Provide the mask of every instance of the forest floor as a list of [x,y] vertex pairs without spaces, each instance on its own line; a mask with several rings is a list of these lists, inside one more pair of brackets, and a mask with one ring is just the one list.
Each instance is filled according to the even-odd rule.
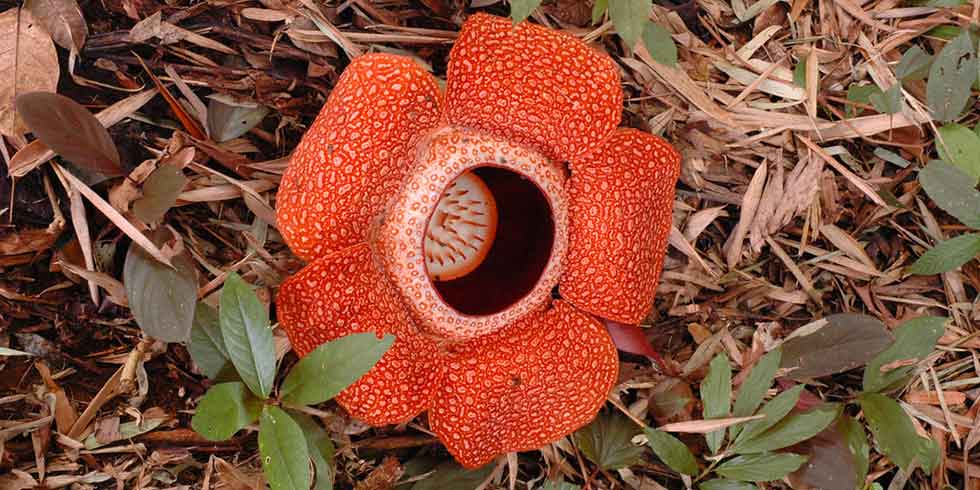
[[[639,330],[621,341],[621,375],[597,423],[551,447],[507,457],[478,472],[463,473],[420,418],[398,426],[370,428],[352,419],[333,401],[313,409],[335,445],[333,478],[336,488],[543,488],[639,488],[746,488],[726,474],[706,431],[733,424],[729,406],[766,354],[781,346],[780,372],[760,386],[760,401],[805,382],[796,411],[832,404],[840,419],[790,448],[810,460],[786,476],[752,484],[767,488],[980,488],[980,260],[971,224],[980,220],[973,182],[946,199],[919,180],[933,160],[942,160],[969,176],[980,170],[979,108],[970,94],[977,82],[977,43],[962,30],[979,21],[975,5],[945,1],[906,3],[895,0],[703,1],[653,5],[649,19],[669,31],[677,48],[677,64],[661,63],[641,44],[629,50],[608,14],[593,22],[593,2],[550,0],[527,19],[580,37],[616,60],[626,97],[621,124],[665,136],[683,155],[670,242],[654,308]],[[495,0],[284,1],[39,0],[27,6],[0,1],[0,64],[0,326],[0,477],[0,488],[264,488],[254,424],[225,441],[210,442],[191,429],[191,419],[210,382],[183,344],[147,340],[129,308],[135,300],[124,270],[134,234],[153,237],[147,222],[180,235],[199,299],[214,305],[229,271],[239,273],[269,305],[283,280],[302,266],[274,227],[275,194],[290,154],[354,53],[385,52],[412,55],[440,78],[461,23],[476,10],[508,17],[511,5]],[[57,92],[101,117],[128,178],[100,178],[101,164],[50,157],[12,116],[14,96],[33,91]],[[868,376],[901,377],[884,391],[920,440],[890,440],[868,409]],[[636,423],[665,429],[691,449],[699,470],[689,477],[649,448]],[[925,317],[944,317],[938,338],[897,332],[901,325]],[[62,134],[83,151],[111,153],[81,123],[76,134]],[[961,248],[941,251],[915,274],[908,268],[935,245],[962,235]],[[711,360],[729,360],[721,412],[706,388],[725,377]],[[297,362],[279,328],[274,343],[283,366]],[[903,448],[927,443],[938,450],[938,465],[923,463],[928,451]],[[894,355],[882,366],[877,355],[890,345]],[[812,371],[786,370],[795,359]],[[712,410],[723,425],[704,425]],[[824,337],[793,341],[811,330]]]

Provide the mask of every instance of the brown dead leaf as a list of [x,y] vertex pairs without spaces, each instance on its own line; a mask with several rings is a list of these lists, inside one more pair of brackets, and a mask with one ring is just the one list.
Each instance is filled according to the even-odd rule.
[[36,91],[56,92],[60,72],[56,49],[50,36],[28,9],[10,8],[0,14],[0,55],[0,72],[5,75],[0,77],[0,134],[11,136],[19,136],[27,132],[27,126],[17,113],[14,106],[14,99],[21,94]]
[[51,36],[55,43],[67,50],[80,52],[85,43],[88,33],[88,27],[76,0],[28,0],[24,7],[31,12],[35,18],[39,20]]

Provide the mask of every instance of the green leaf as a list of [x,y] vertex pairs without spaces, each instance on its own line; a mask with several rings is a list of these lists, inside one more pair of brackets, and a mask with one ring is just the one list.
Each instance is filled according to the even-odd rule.
[[807,58],[805,55],[800,57],[798,64],[794,67],[793,74],[793,83],[798,86],[805,89],[806,87],[806,68]]
[[733,450],[739,454],[757,453],[763,453],[788,447],[809,439],[822,431],[834,421],[841,414],[842,404],[828,403],[816,407],[808,411],[789,415],[766,431],[752,438],[748,438]]
[[874,151],[874,155],[880,158],[901,168],[905,168],[909,166],[910,162],[899,155],[893,152],[883,148],[878,147]]
[[[703,419],[729,417],[731,405],[731,368],[724,353],[720,353],[711,361],[708,374],[702,382],[700,388],[700,392],[704,407],[703,412]],[[712,453],[717,453],[721,446],[725,432],[724,428],[716,431],[706,434],[706,441]]]
[[307,443],[302,430],[292,417],[276,406],[266,405],[262,410],[258,440],[260,456],[264,473],[272,490],[285,490],[308,489],[311,483],[309,467],[310,457]]
[[900,84],[896,83],[882,93],[871,94],[870,100],[875,109],[884,114],[896,114],[901,112],[903,99]]
[[638,432],[633,423],[624,417],[610,413],[602,413],[589,424],[574,433],[573,437],[578,447],[586,457],[604,469],[617,469],[627,467],[639,461],[643,451],[643,447],[634,445],[631,440]]
[[226,440],[247,425],[253,423],[258,417],[262,407],[261,401],[256,398],[246,389],[245,385],[239,382],[230,382],[216,385],[210,388],[201,399],[191,423],[193,429],[208,440],[217,441]]
[[797,385],[781,393],[765,404],[759,412],[759,414],[765,415],[765,419],[755,420],[745,425],[735,442],[735,448],[737,448],[743,443],[761,434],[781,421],[795,407],[804,388],[804,385]]
[[655,61],[668,66],[674,66],[677,62],[677,48],[668,30],[662,26],[654,22],[648,22],[643,31],[642,37],[645,47]]
[[698,488],[701,490],[758,490],[758,486],[751,483],[742,481],[718,478],[718,479],[707,480],[699,484]]
[[181,169],[165,163],[152,172],[142,184],[142,196],[132,203],[132,212],[137,218],[145,223],[152,225],[159,222],[164,216],[166,212],[174,206],[188,180]]
[[640,38],[649,19],[652,4],[650,0],[616,0],[609,3],[608,8],[609,15],[618,34],[626,43],[628,47],[632,48]]
[[697,474],[698,468],[695,458],[687,446],[682,442],[672,435],[662,431],[650,428],[646,428],[644,431],[647,437],[648,443],[651,448],[657,456],[659,458],[672,469],[680,473],[693,476]]
[[[167,342],[183,342],[188,340],[193,323],[195,306],[197,301],[198,275],[194,262],[186,250],[176,255],[171,260],[173,268],[161,263],[147,253],[138,245],[131,243],[123,267],[123,281],[132,314],[140,327],[146,335]],[[163,244],[171,235],[167,229],[161,228],[151,234],[149,238],[157,245]]]
[[291,412],[290,415],[300,428],[305,438],[309,454],[313,462],[315,472],[313,490],[329,490],[333,489],[334,473],[333,465],[335,448],[326,431],[309,416],[301,413]]
[[881,451],[906,472],[911,471],[914,463],[922,467],[929,473],[939,463],[940,455],[938,446],[930,439],[919,436],[910,418],[896,401],[886,396],[876,393],[863,393],[858,399],[868,423]]
[[[847,96],[847,100],[854,103],[863,105],[870,104],[872,95],[883,93],[878,86],[872,83],[861,85],[853,83],[848,87]],[[860,113],[864,110],[849,104],[846,107],[846,112],[849,117]],[[804,67],[806,63],[801,63]]]
[[969,31],[964,31],[943,48],[930,68],[926,91],[927,95],[927,104],[937,119],[943,122],[947,122],[957,119],[966,106],[970,96],[971,88],[978,75],[977,61],[974,50],[974,44],[971,40]]
[[975,233],[963,235],[941,242],[918,258],[908,269],[908,273],[920,275],[931,275],[951,271],[976,258],[980,252],[980,234]]
[[880,371],[882,367],[898,361],[919,360],[923,359],[931,353],[936,343],[943,333],[947,317],[920,317],[905,322],[894,331],[896,340],[890,347],[873,358],[869,363],[864,373],[863,385],[865,392],[879,392],[904,379],[913,372],[915,366],[905,366],[885,372]]
[[829,316],[823,319],[827,323],[812,333],[791,338],[785,341],[782,346],[783,355],[780,368],[794,369],[787,374],[791,378],[801,380],[836,374],[865,365],[870,359],[887,348],[893,342],[894,337],[881,321],[868,315],[844,313]]
[[511,12],[510,16],[515,24],[523,21],[528,18],[533,11],[540,6],[542,0],[510,0],[511,8]]
[[777,348],[764,355],[752,368],[748,375],[741,385],[734,404],[732,415],[736,417],[742,417],[752,415],[762,402],[766,392],[774,380],[776,372],[780,365],[782,350]]
[[869,468],[870,448],[864,430],[863,425],[854,418],[847,416],[842,416],[838,422],[838,426],[839,430],[843,436],[853,457],[856,472],[855,481],[860,482],[865,481]]
[[[763,356],[752,368],[749,374],[740,386],[733,408],[732,415],[736,417],[751,416],[762,402],[765,394],[775,378],[775,374],[780,365],[781,349],[777,348]],[[733,440],[742,429],[742,425],[735,425],[729,428],[729,437]]]
[[895,69],[895,74],[897,78],[903,81],[912,81],[921,80],[925,78],[933,61],[933,56],[924,51],[917,45],[913,45],[910,49],[906,50]]
[[412,486],[412,490],[472,490],[476,488],[488,478],[494,469],[495,464],[488,464],[478,469],[468,470],[452,460],[436,467],[432,475],[417,482]]
[[593,6],[592,13],[592,25],[596,24],[601,21],[603,16],[607,9],[608,5],[608,0],[596,0]]
[[373,333],[358,333],[339,338],[322,345],[300,360],[287,376],[281,388],[281,395],[286,402],[303,405],[314,405],[329,400],[356,381],[371,369],[391,346],[396,338],[392,335],[386,334],[380,339]]
[[951,123],[941,127],[938,131],[942,139],[936,143],[937,149],[941,160],[951,163],[969,175],[974,176],[974,186],[980,178],[980,137],[976,133],[965,127],[955,123]]
[[980,229],[980,193],[975,188],[975,181],[971,176],[955,166],[939,160],[934,160],[921,170],[919,176],[919,181],[923,188],[929,196],[941,208],[964,224],[975,229]]
[[243,135],[260,123],[269,112],[269,108],[258,103],[247,101],[240,101],[223,94],[214,94],[209,97],[207,116],[207,121],[211,137],[219,143],[231,140]]
[[728,479],[756,482],[766,482],[780,479],[798,468],[805,462],[806,458],[792,453],[764,453],[738,456],[722,463],[715,469],[718,474]]
[[232,272],[227,276],[220,298],[219,318],[224,342],[231,360],[242,379],[253,393],[262,398],[267,398],[270,394],[275,375],[276,361],[272,331],[269,325],[267,312],[252,289],[237,273]]
[[221,332],[217,310],[203,302],[198,302],[194,318],[188,349],[193,361],[208,378],[214,379],[222,369],[231,362],[227,352]]

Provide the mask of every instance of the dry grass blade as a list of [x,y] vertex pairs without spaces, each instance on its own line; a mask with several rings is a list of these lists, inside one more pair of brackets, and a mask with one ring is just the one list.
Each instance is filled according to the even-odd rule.
[[79,192],[85,197],[116,226],[148,253],[162,263],[170,265],[170,259],[144,235],[114,208],[83,182],[59,165],[55,164],[54,168],[58,175],[67,180],[73,189]]

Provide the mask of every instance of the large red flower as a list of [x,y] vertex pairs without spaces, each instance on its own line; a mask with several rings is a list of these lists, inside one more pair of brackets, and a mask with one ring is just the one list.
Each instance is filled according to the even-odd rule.
[[280,321],[301,357],[324,342],[356,332],[393,333],[394,345],[368,374],[337,397],[353,416],[373,425],[404,422],[427,410],[431,427],[459,462],[468,467],[481,466],[501,453],[537,449],[581,427],[594,417],[617,377],[617,353],[599,318],[637,324],[649,310],[662,265],[679,165],[679,154],[663,139],[633,129],[618,129],[623,95],[614,61],[573,37],[537,26],[477,13],[467,20],[451,53],[444,95],[434,77],[408,58],[374,53],[354,60],[339,79],[324,108],[295,151],[280,188],[277,206],[279,228],[292,250],[310,264],[282,285],[277,301]]

